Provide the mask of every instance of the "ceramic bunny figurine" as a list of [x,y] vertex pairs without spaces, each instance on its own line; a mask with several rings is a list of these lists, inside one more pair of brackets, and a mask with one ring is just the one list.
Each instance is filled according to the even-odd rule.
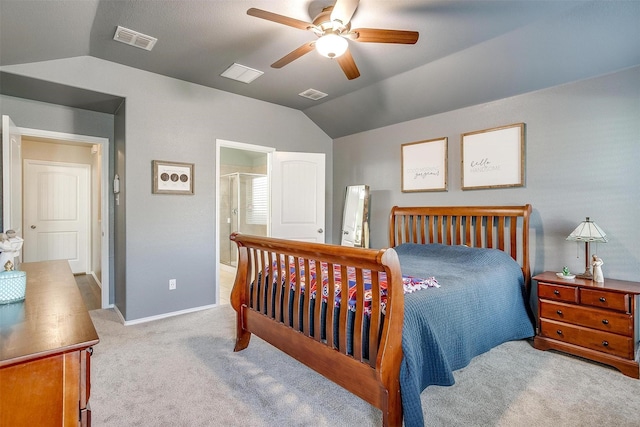
[[12,261],[12,264],[15,264],[15,259],[19,254],[23,244],[23,238],[17,237],[15,231],[11,230],[8,230],[3,233],[0,233],[0,271],[7,261]]

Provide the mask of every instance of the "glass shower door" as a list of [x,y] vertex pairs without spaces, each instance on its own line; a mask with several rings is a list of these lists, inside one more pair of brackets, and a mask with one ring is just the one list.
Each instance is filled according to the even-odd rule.
[[221,232],[220,253],[220,262],[235,267],[237,266],[237,249],[234,243],[229,240],[229,235],[234,232],[240,232],[254,235],[267,236],[268,208],[268,195],[267,176],[262,174],[240,173],[232,173],[221,177],[220,188],[220,228]]
[[238,174],[230,174],[225,176],[221,177],[220,190],[220,230],[221,234],[220,251],[220,262],[232,266],[237,266],[237,250],[233,242],[229,240],[230,234],[238,230]]

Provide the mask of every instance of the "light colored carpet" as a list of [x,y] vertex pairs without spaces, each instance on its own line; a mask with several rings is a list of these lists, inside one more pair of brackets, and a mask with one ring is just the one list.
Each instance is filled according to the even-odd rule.
[[[91,406],[93,426],[372,426],[381,424],[381,416],[378,410],[254,336],[248,349],[234,354],[235,313],[229,305],[225,305],[203,311],[131,326],[123,326],[113,310],[95,310],[90,312],[100,338],[92,358]],[[626,377],[614,369],[562,354],[535,350],[527,340],[504,344],[474,359],[469,366],[456,372],[456,385],[449,387],[430,386],[421,394],[425,417],[428,426],[640,426],[640,381]]]

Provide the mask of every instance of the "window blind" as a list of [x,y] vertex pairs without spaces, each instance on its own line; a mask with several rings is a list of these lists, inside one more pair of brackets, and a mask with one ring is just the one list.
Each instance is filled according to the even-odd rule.
[[249,198],[251,202],[246,211],[246,219],[248,224],[267,225],[268,211],[267,177],[252,177],[250,189],[251,193]]

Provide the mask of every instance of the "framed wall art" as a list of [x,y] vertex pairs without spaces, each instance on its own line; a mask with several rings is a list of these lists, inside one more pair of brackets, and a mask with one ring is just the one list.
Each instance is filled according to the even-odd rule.
[[462,190],[513,187],[524,186],[525,170],[525,145],[524,122],[505,126],[462,134],[461,139],[462,165]]
[[443,191],[447,191],[447,147],[448,139],[445,137],[436,139],[420,141],[410,143],[402,144],[401,149],[401,158],[402,180],[401,187],[403,192]]
[[173,194],[194,195],[194,163],[189,163],[173,162],[153,160],[153,194]]

